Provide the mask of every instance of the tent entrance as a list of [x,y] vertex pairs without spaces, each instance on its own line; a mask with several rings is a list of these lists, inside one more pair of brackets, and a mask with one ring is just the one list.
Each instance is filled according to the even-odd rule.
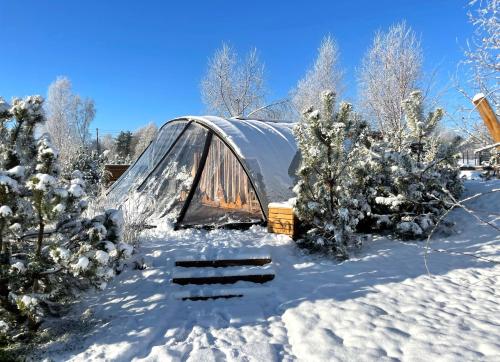
[[262,222],[264,219],[260,203],[256,195],[253,185],[239,160],[230,148],[214,133],[210,130],[207,136],[202,154],[194,154],[195,163],[199,165],[197,172],[193,176],[193,184],[177,220],[177,227],[200,226],[218,226],[230,224],[250,224]]

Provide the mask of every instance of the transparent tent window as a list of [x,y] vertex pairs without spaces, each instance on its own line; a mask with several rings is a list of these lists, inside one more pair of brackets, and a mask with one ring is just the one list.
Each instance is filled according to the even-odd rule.
[[203,151],[209,130],[196,122],[175,122],[163,127],[156,139],[113,189],[110,194],[114,202],[125,203],[129,209],[140,206],[140,210],[149,214],[153,218],[166,217],[175,223],[192,187],[196,187],[180,226],[192,226],[209,225],[218,226],[234,223],[255,223],[264,220],[260,204],[252,185],[245,171],[231,149],[216,135],[212,137],[207,156],[198,184],[193,186],[193,181],[199,169]]

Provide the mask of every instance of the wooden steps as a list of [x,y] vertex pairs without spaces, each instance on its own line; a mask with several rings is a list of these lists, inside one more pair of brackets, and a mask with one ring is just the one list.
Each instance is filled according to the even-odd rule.
[[247,287],[249,288],[237,287],[239,288],[233,287],[235,288],[210,288],[212,289],[205,288],[189,290],[185,290],[173,293],[175,299],[183,300],[200,301],[223,299],[240,298],[244,296],[264,296],[272,293],[272,289],[268,287]]
[[173,283],[183,285],[193,284],[197,285],[210,284],[233,284],[240,281],[244,281],[256,283],[260,283],[261,284],[270,281],[274,279],[274,274],[262,274],[260,275],[249,275],[227,276],[196,277],[178,278],[173,278],[172,281]]
[[247,265],[256,266],[262,266],[272,262],[270,258],[258,258],[256,259],[239,259],[205,260],[180,260],[175,262],[175,266],[186,267],[212,267],[216,268],[220,267],[243,266]]
[[218,258],[207,259],[202,254],[194,258],[190,257],[179,258],[175,263],[175,268],[172,274],[172,283],[179,285],[181,289],[177,292],[173,293],[176,299],[197,301],[219,299],[240,298],[246,295],[260,294],[269,292],[270,288],[264,287],[243,287],[240,285],[232,287],[221,288],[220,285],[227,285],[242,282],[260,284],[266,283],[274,279],[275,275],[270,256],[260,254],[253,257],[247,254],[241,253],[241,257],[236,256],[234,252],[230,255],[222,253]]

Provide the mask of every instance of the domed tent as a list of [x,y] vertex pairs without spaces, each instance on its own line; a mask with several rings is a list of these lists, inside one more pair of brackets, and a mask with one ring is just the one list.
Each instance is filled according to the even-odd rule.
[[294,195],[292,191],[294,172],[291,166],[297,154],[297,147],[291,124],[262,121],[258,120],[226,119],[215,117],[193,117],[189,116],[172,120],[163,125],[160,129],[157,136],[143,153],[127,171],[115,182],[108,193],[108,202],[116,207],[128,203],[132,208],[147,205],[147,212],[156,217],[173,219],[176,227],[203,226],[220,226],[228,224],[245,224],[260,223],[267,220],[269,202],[284,202]]

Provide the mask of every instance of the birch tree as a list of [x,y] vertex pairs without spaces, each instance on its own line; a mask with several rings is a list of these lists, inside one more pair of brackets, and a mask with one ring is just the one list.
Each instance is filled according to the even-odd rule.
[[383,136],[389,136],[393,139],[395,144],[400,146],[405,126],[403,101],[408,98],[411,92],[418,88],[422,75],[422,69],[423,55],[420,42],[415,32],[404,21],[390,27],[386,32],[380,30],[376,33],[371,46],[364,56],[359,74],[359,82],[360,86],[359,93],[362,105],[366,114],[375,124]]
[[149,145],[156,136],[158,129],[154,123],[150,123],[145,126],[141,128],[134,132],[133,137],[135,142],[133,160],[137,159]]
[[[471,103],[475,93],[484,93],[498,117],[500,113],[500,23],[499,19],[500,1],[496,0],[479,1],[474,0],[469,2],[469,22],[473,25],[474,29],[472,38],[468,40],[465,52],[465,59],[462,63],[466,70],[468,85],[456,83],[458,89]],[[491,144],[493,140],[487,128],[474,109],[463,107],[460,111],[462,116],[458,122],[458,126],[468,137],[468,141],[476,147]]]
[[298,111],[301,112],[311,106],[315,109],[321,109],[322,106],[321,99],[322,92],[328,89],[340,97],[343,87],[343,72],[339,65],[339,58],[340,54],[338,46],[336,42],[332,37],[328,35],[322,41],[319,48],[317,57],[312,67],[307,72],[303,79],[299,80],[298,84],[292,92],[292,101]]
[[205,76],[201,82],[201,91],[202,99],[210,113],[220,116],[227,117],[245,116],[253,110],[262,106],[264,102],[265,89],[264,84],[264,65],[260,62],[257,51],[255,48],[250,51],[244,60],[240,59],[237,53],[230,45],[223,43],[221,48],[216,51],[213,57],[209,59],[208,68]]
[[59,77],[49,86],[45,109],[47,116],[47,121],[45,125],[45,129],[50,135],[53,143],[59,152],[61,162],[63,165],[80,149],[88,146],[90,140],[89,129],[91,123],[95,116],[95,105],[92,99],[83,99],[78,95],[73,92],[71,81],[65,77]]
[[467,63],[471,66],[473,86],[479,91],[486,95],[498,114],[500,105],[500,56],[499,52],[500,46],[500,1],[496,0],[492,0],[482,1],[474,0],[469,2],[470,10],[468,13],[469,20],[474,27],[474,36],[468,43],[468,48],[466,51]]

